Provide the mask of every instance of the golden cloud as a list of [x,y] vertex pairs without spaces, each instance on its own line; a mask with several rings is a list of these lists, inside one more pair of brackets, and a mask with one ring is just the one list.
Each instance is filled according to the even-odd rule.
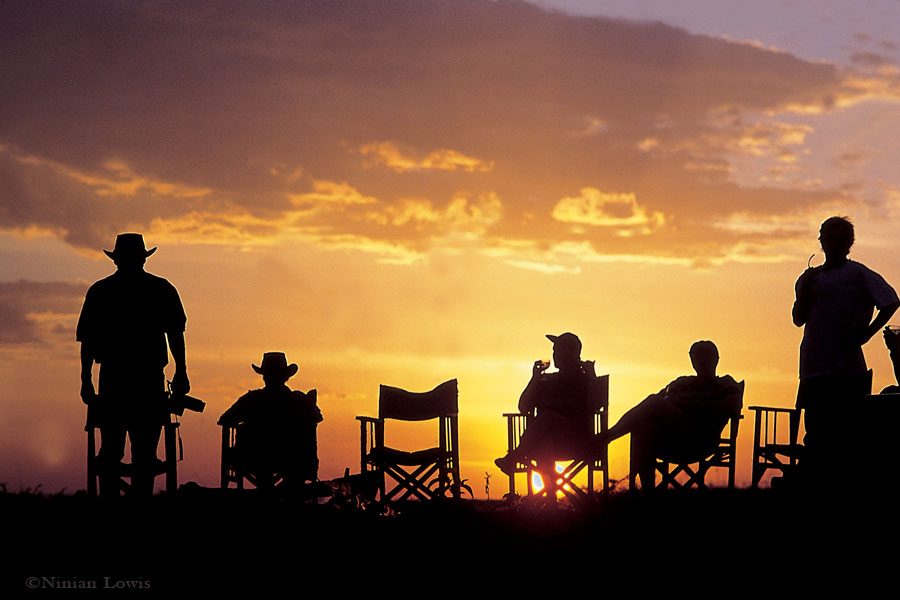
[[367,214],[368,219],[382,225],[390,224],[397,227],[410,226],[420,231],[436,228],[443,232],[458,231],[484,233],[488,227],[498,222],[502,216],[502,204],[497,194],[488,192],[473,198],[463,195],[456,195],[444,209],[437,209],[429,199],[403,199],[394,206],[389,206],[381,211],[372,211]]
[[358,151],[367,158],[366,166],[382,166],[399,173],[426,170],[475,172],[490,172],[494,166],[492,162],[468,156],[461,152],[450,149],[441,149],[435,150],[420,158],[416,158],[398,148],[395,144],[387,142],[365,144],[359,147]]
[[[49,2],[40,10],[15,7],[14,60],[0,61],[4,80],[21,82],[0,96],[0,113],[13,116],[0,131],[0,230],[53,232],[77,247],[97,248],[125,226],[144,227],[191,243],[262,244],[288,236],[324,245],[419,253],[456,243],[477,243],[484,252],[521,240],[523,254],[502,259],[556,265],[527,251],[576,240],[615,260],[641,255],[653,257],[725,256],[747,232],[711,226],[733,213],[760,214],[812,210],[841,194],[802,183],[817,179],[802,160],[812,133],[800,110],[826,115],[849,101],[897,92],[896,76],[883,69],[856,74],[754,45],[701,36],[658,23],[629,23],[603,18],[572,17],[524,3],[475,0],[454,8],[456,18],[446,19],[439,2],[385,1],[377,10],[367,4],[351,10],[338,3],[301,3],[286,12],[272,4],[250,14],[220,10],[214,24],[181,4],[164,15],[125,7],[126,20],[90,4],[74,15]],[[128,60],[110,60],[84,49],[113,42],[121,57],[141,57],[142,69],[125,68]]]
[[291,203],[295,206],[330,204],[341,205],[354,205],[371,204],[376,202],[376,198],[362,194],[352,186],[344,182],[337,182],[313,179],[313,192],[297,194],[288,194]]
[[636,229],[643,233],[649,233],[654,229],[664,225],[665,217],[661,212],[649,210],[638,204],[634,193],[607,193],[591,187],[581,188],[579,196],[562,198],[553,209],[552,216],[555,220],[565,223],[593,226]]
[[[88,173],[48,159],[30,155],[28,156],[14,156],[15,160],[25,165],[48,167],[59,174],[91,187],[98,196],[133,196],[142,191],[147,191],[157,195],[178,198],[198,198],[211,194],[211,188],[202,188],[170,182],[139,175],[132,170],[124,161],[114,159],[104,162],[103,167],[107,173]],[[0,151],[9,150],[3,146]]]

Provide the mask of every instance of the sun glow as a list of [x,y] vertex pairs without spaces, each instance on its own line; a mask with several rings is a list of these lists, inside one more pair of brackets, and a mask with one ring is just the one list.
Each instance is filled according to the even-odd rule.
[[[557,498],[565,498],[566,493],[571,491],[571,487],[568,483],[564,483],[563,477],[556,480],[557,490],[556,494]],[[545,488],[543,480],[538,472],[534,471],[532,474],[532,486],[536,494],[539,493]],[[565,469],[565,465],[562,463],[555,463],[555,470],[562,475]]]

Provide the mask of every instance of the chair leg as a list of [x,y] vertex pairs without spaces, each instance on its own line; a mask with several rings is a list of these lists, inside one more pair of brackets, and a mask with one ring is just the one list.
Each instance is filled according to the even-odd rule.
[[97,458],[96,451],[95,428],[87,428],[88,437],[87,444],[87,493],[89,498],[97,498]]
[[228,458],[230,450],[230,428],[226,426],[222,426],[221,455],[220,461],[221,465],[220,472],[220,487],[226,490],[229,486],[229,471]]
[[166,426],[164,434],[165,460],[166,492],[169,494],[174,494],[178,488],[177,475],[177,465],[176,442],[175,427]]
[[759,484],[764,473],[766,469],[764,465],[760,464],[758,461],[758,457],[755,453],[754,457],[754,461],[752,469],[752,473],[751,486],[752,489],[758,489]]

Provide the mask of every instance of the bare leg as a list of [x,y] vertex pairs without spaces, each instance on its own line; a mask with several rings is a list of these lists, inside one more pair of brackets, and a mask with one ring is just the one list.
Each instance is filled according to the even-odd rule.
[[653,443],[653,434],[644,430],[640,430],[632,433],[631,444],[631,461],[634,463],[632,469],[640,480],[642,490],[646,493],[652,492],[655,488],[655,453]]
[[607,443],[625,435],[641,429],[652,429],[660,425],[680,418],[682,412],[670,402],[661,394],[655,394],[650,396],[624,414],[615,425],[604,434],[599,434],[597,438],[599,443]]
[[554,412],[546,411],[534,419],[523,433],[516,448],[503,457],[495,460],[495,464],[504,472],[508,474],[515,463],[525,463],[530,460],[535,460],[542,456],[556,456],[566,453],[562,446],[569,440],[565,439],[566,431],[570,427],[568,421]]

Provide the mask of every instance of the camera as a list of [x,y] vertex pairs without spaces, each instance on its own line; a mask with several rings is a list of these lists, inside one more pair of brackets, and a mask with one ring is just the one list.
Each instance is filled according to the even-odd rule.
[[173,392],[171,382],[168,382],[168,389],[167,400],[170,412],[178,416],[183,416],[185,409],[194,412],[202,413],[205,408],[205,403],[201,400],[185,394],[177,394]]

